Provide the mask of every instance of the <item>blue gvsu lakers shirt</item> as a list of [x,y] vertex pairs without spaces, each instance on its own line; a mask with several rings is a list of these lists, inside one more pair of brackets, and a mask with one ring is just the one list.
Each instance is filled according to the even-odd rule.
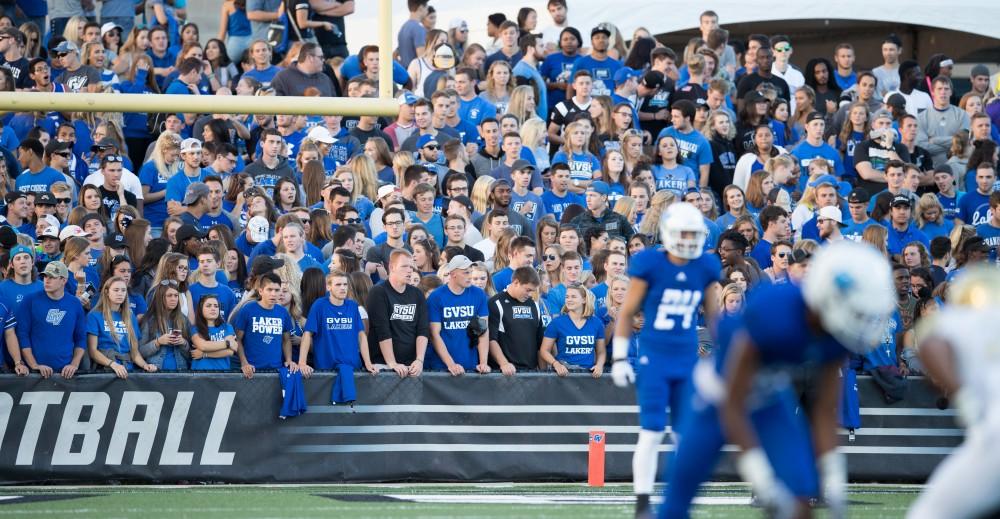
[[258,302],[254,301],[247,304],[234,316],[232,324],[235,331],[244,331],[243,344],[247,361],[257,369],[279,369],[282,365],[282,352],[283,336],[286,332],[290,333],[293,327],[291,316],[285,308],[277,305],[269,310],[262,308]]

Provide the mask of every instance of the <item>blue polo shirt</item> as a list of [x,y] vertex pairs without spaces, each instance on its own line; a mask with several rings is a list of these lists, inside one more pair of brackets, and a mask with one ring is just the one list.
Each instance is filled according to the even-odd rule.
[[887,247],[889,254],[901,254],[906,245],[915,241],[922,243],[929,249],[929,241],[926,235],[911,222],[905,231],[897,231],[891,224],[887,226],[888,232]]

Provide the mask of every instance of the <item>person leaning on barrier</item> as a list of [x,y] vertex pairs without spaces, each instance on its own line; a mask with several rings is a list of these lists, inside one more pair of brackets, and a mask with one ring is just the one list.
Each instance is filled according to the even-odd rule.
[[388,277],[370,290],[365,306],[370,316],[370,326],[369,345],[372,355],[373,362],[385,364],[401,377],[417,377],[423,372],[428,340],[430,335],[426,299],[419,289],[409,284],[409,279],[415,268],[412,254],[405,250],[393,250],[388,257]]
[[87,317],[87,338],[89,354],[94,364],[113,371],[118,378],[125,379],[135,367],[148,372],[157,372],[157,365],[145,361],[139,351],[137,334],[138,322],[130,308],[128,300],[128,285],[124,278],[114,277],[103,284],[98,301]]
[[86,315],[78,298],[65,292],[68,270],[63,262],[55,261],[48,264],[42,275],[44,279],[43,290],[27,295],[17,310],[17,334],[24,360],[29,369],[39,372],[43,378],[49,378],[55,370],[64,378],[71,379],[81,366],[86,348]]
[[543,337],[544,329],[541,318],[541,307],[533,298],[540,285],[539,275],[530,267],[521,267],[514,271],[511,282],[506,289],[489,299],[489,329],[490,353],[494,365],[498,367],[505,376],[512,376],[519,370],[533,370],[539,367],[538,353]]
[[453,255],[442,270],[448,282],[433,291],[428,298],[428,309],[433,350],[429,351],[428,370],[445,370],[456,376],[474,370],[484,374],[491,372],[487,361],[489,345],[485,324],[488,318],[487,294],[481,289],[471,285],[469,270],[473,263],[469,258],[461,254]]

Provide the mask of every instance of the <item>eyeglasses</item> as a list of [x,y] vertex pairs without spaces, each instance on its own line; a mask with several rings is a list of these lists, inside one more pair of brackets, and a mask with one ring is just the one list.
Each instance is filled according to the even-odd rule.
[[57,204],[70,204],[72,200],[71,198],[56,198]]
[[[363,221],[359,218],[347,218],[343,220],[345,221],[344,222],[348,224],[359,224]],[[385,224],[388,225],[396,225],[394,224]]]
[[791,51],[792,49],[791,45],[787,45],[789,46],[778,47],[774,47],[774,51],[777,52],[782,52],[782,53]]
[[446,230],[451,231],[460,231],[464,230],[464,227],[460,226],[452,225],[453,226],[448,226],[447,225]]
[[394,221],[390,222],[385,222],[384,225],[387,226],[391,226],[402,225],[403,223],[403,221]]
[[184,265],[178,265],[177,270],[180,271],[188,271],[189,269],[189,267]]

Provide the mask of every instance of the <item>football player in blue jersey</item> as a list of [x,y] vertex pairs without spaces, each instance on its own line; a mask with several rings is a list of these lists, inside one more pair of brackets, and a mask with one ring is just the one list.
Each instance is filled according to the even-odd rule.
[[[885,258],[869,245],[844,240],[821,249],[813,258],[801,286],[789,284],[760,287],[751,296],[742,315],[721,320],[717,332],[719,347],[712,358],[699,362],[694,374],[695,397],[670,472],[660,518],[688,517],[690,506],[700,484],[709,478],[727,438],[742,450],[736,463],[741,477],[750,483],[758,499],[776,518],[808,515],[807,501],[822,494],[834,517],[843,517],[846,505],[846,463],[836,450],[837,402],[841,388],[839,371],[848,352],[863,354],[877,343],[895,307],[891,270]],[[815,371],[818,389],[812,402],[810,423],[795,410],[798,404],[791,382],[791,368]]]
[[[690,377],[698,358],[697,326],[699,306],[704,306],[707,319],[710,323],[716,317],[721,266],[718,256],[702,254],[708,231],[700,211],[689,203],[680,202],[672,205],[664,212],[659,223],[661,239],[665,250],[647,249],[634,256],[628,270],[630,282],[617,322],[613,343],[613,357],[612,376],[616,385],[623,387],[635,380],[640,414],[640,431],[633,458],[633,484],[637,497],[636,516],[649,514],[649,498],[656,477],[658,452],[666,427],[667,408],[670,407],[672,428],[676,432],[686,413],[690,394]],[[644,325],[639,334],[639,354],[636,371],[627,360],[633,319],[640,310],[646,316]]]

